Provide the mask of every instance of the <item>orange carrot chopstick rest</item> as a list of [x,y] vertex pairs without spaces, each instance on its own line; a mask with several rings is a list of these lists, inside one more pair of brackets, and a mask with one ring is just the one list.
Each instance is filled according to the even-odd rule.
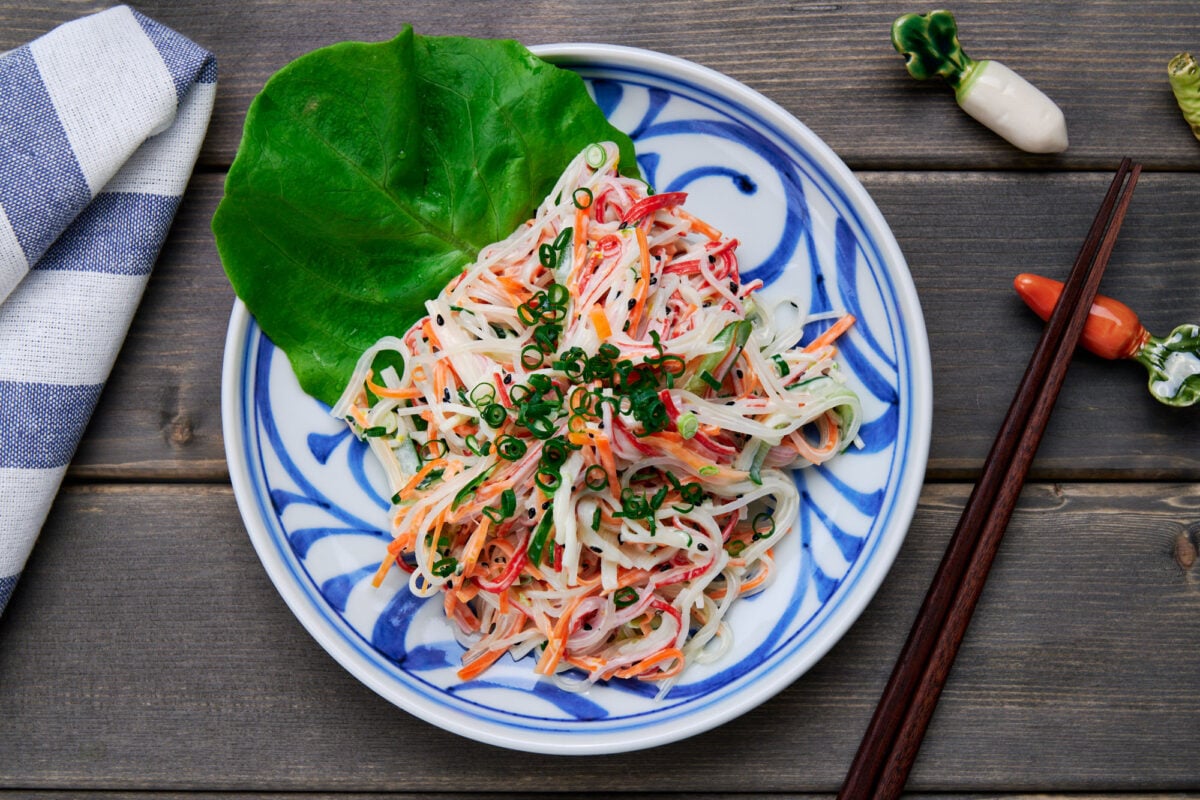
[[[1124,304],[1110,297],[1097,295],[1091,308],[1079,343],[1087,350],[1105,359],[1131,359],[1143,364],[1149,372],[1148,388],[1151,394],[1162,403],[1178,407],[1194,405],[1200,400],[1200,326],[1193,324],[1179,325],[1166,337],[1155,337],[1142,325],[1136,313]],[[1063,289],[1063,283],[1041,276],[1024,273],[1014,279],[1014,288],[1027,305],[1043,320],[1048,319]]]

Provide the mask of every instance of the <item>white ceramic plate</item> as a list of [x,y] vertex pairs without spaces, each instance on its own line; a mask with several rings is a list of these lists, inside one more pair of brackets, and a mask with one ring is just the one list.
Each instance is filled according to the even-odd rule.
[[716,664],[691,667],[665,699],[654,700],[654,685],[621,680],[575,693],[534,674],[532,658],[517,663],[505,657],[479,679],[464,684],[454,676],[461,652],[440,612],[440,603],[414,600],[396,569],[380,589],[369,583],[390,538],[383,475],[342,423],[300,390],[285,356],[267,339],[241,304],[234,306],[226,343],[222,398],[225,444],[235,493],[253,544],[277,589],[314,638],[352,674],[399,707],[435,725],[477,740],[525,751],[564,754],[610,753],[649,747],[700,733],[759,705],[798,678],[838,640],[874,595],[903,540],[921,488],[929,442],[932,404],[930,363],[923,319],[906,264],[883,218],[851,172],[817,136],[772,102],[725,76],[691,63],[651,52],[603,45],[560,45],[534,49],[545,58],[582,74],[610,120],[633,136],[643,174],[659,191],[687,189],[689,209],[738,239],[743,280],[764,279],[768,296],[790,297],[811,311],[850,311],[860,322],[839,343],[840,358],[865,406],[864,445],[821,467],[795,473],[803,501],[794,531],[777,549],[778,576],[765,593],[738,601],[728,618],[734,636],[733,651]]

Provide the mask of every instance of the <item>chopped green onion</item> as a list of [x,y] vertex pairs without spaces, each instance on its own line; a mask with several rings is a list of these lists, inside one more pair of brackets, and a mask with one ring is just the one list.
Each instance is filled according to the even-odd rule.
[[436,469],[427,474],[427,475],[416,488],[419,490],[425,490],[431,486],[444,475],[444,469]]
[[457,568],[458,564],[457,560],[453,557],[447,557],[439,560],[432,565],[431,572],[438,577],[447,577],[453,574]]
[[768,538],[775,533],[776,527],[774,519],[772,514],[765,512],[760,512],[754,519],[752,525],[754,539],[759,539]]
[[540,562],[548,537],[549,532],[553,522],[553,504],[545,510],[537,528],[531,537],[527,548],[527,552],[530,562],[536,565]]
[[472,404],[477,407],[483,406],[493,402],[496,395],[496,389],[491,383],[485,382],[481,382],[474,387],[470,394],[470,400]]
[[537,369],[543,365],[545,357],[542,349],[535,345],[531,344],[524,347],[521,352],[521,365],[527,369]]
[[526,326],[530,326],[534,325],[538,322],[540,315],[533,306],[526,302],[517,307],[517,313],[519,321]]
[[787,377],[790,373],[790,368],[786,361],[782,356],[777,354],[772,359],[775,363],[779,372],[780,377]]
[[514,461],[522,457],[525,453],[527,449],[526,444],[520,439],[510,434],[503,434],[496,442],[498,454],[503,458],[510,461]]
[[547,354],[552,353],[557,349],[558,341],[558,337],[561,332],[561,326],[556,324],[544,324],[534,329],[533,338],[537,345],[543,353]]
[[568,444],[566,439],[562,437],[555,437],[546,441],[543,446],[543,451],[540,460],[540,464],[545,467],[554,468],[559,468],[564,464],[572,448]]
[[574,192],[572,197],[575,207],[582,210],[589,208],[592,204],[594,196],[591,190],[585,187],[579,187]]
[[598,531],[600,527],[602,519],[602,514],[601,510],[598,506],[594,511],[591,525],[592,531]]
[[613,599],[615,607],[620,608],[625,608],[637,602],[639,598],[638,592],[632,587],[626,586],[618,589],[613,595]]
[[[547,290],[551,303],[555,305],[565,305],[569,298],[569,292],[565,286],[556,283],[552,283]],[[552,247],[556,252],[564,249],[567,245],[571,243],[573,236],[573,228],[569,226],[562,229],[554,241]],[[557,296],[562,299],[556,300],[555,289],[562,290]]]
[[705,498],[705,492],[703,488],[699,483],[694,482],[690,482],[680,487],[681,498],[687,503],[694,505],[699,505]]
[[444,439],[434,439],[422,444],[418,450],[418,456],[423,461],[431,461],[446,456],[449,451],[448,446]]
[[536,438],[544,440],[553,436],[557,428],[553,422],[546,417],[538,416],[539,417],[528,418],[525,422],[527,428]]
[[476,489],[485,481],[492,471],[491,467],[479,472],[481,473],[469,481],[456,495],[452,503],[451,509],[455,509],[475,493]]
[[535,476],[535,484],[547,494],[552,494],[561,486],[562,480],[560,473],[544,469],[540,469]]
[[507,410],[500,403],[491,403],[483,408],[481,412],[481,417],[486,424],[493,428],[499,428],[507,418]]
[[701,467],[698,471],[701,476],[711,476],[719,474],[720,470],[716,465],[709,464]]
[[362,434],[365,437],[378,437],[386,435],[388,433],[386,426],[374,426],[363,429]]
[[676,421],[676,427],[678,432],[683,439],[691,439],[698,433],[699,429],[698,417],[691,411],[680,414]]
[[607,151],[601,145],[593,143],[589,145],[585,152],[585,160],[588,165],[596,171],[603,166],[608,159]]
[[480,443],[478,437],[473,433],[465,436],[465,443],[468,449],[477,456],[486,456],[491,452],[492,443],[487,441]]
[[505,489],[501,496],[501,505],[499,509],[492,507],[485,507],[482,512],[494,522],[499,522],[512,516],[515,511],[516,503],[515,492],[511,489]]
[[661,508],[669,489],[667,486],[661,486],[649,500],[649,505],[652,510],[656,511]]
[[720,390],[722,386],[721,382],[716,379],[709,370],[704,370],[699,374],[700,379],[714,390]]
[[771,448],[769,444],[765,442],[760,442],[750,467],[749,474],[750,480],[757,485],[762,485],[761,476],[761,469]]
[[585,472],[585,485],[590,489],[594,491],[600,491],[609,487],[609,480],[607,472],[604,467],[597,464],[592,464]]

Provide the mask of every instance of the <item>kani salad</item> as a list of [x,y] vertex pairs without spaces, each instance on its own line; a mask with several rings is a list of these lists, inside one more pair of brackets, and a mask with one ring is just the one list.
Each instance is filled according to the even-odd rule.
[[664,694],[689,663],[714,661],[728,648],[731,634],[722,620],[736,598],[762,590],[772,575],[772,549],[797,518],[799,497],[788,469],[823,462],[856,440],[861,406],[837,372],[834,343],[855,321],[841,315],[817,339],[800,346],[806,319],[792,304],[768,310],[755,295],[758,283],[740,281],[735,241],[684,210],[683,192],[650,193],[646,184],[617,173],[618,148],[608,143],[591,145],[575,158],[531,220],[483,253],[426,306],[428,313],[400,337],[386,336],[364,354],[334,412],[371,446],[391,483],[393,537],[375,582],[396,568],[409,573],[409,588],[419,596],[439,596],[465,651],[459,677],[475,679],[506,653],[517,659],[533,654],[538,674],[557,675],[573,669],[590,681],[629,677],[659,682]]

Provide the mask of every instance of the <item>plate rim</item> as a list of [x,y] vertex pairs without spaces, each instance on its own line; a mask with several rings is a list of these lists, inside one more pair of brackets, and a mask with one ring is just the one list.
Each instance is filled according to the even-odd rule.
[[473,726],[457,719],[460,712],[448,711],[395,682],[376,666],[357,657],[346,644],[342,635],[310,608],[310,599],[291,579],[291,569],[270,545],[271,533],[256,513],[261,505],[245,458],[243,375],[248,366],[244,344],[253,319],[242,301],[235,298],[226,336],[221,387],[222,428],[231,481],[241,517],[261,562],[290,611],[322,648],[350,674],[403,711],[460,736],[507,748],[553,755],[596,755],[632,751],[674,742],[711,729],[752,710],[803,676],[843,637],[876,595],[909,532],[923,484],[931,437],[933,401],[932,372],[927,330],[911,272],[889,225],[865,188],[828,144],[781,106],[745,84],[701,64],[651,50],[611,44],[563,43],[528,47],[536,55],[563,67],[584,66],[589,61],[612,67],[638,69],[670,79],[681,77],[727,102],[733,100],[763,117],[807,153],[826,172],[832,184],[845,195],[879,254],[880,260],[894,286],[898,321],[909,339],[908,358],[897,366],[907,371],[913,406],[904,457],[907,473],[897,484],[892,512],[893,523],[881,533],[877,550],[855,580],[869,587],[853,591],[811,637],[803,658],[743,688],[740,701],[718,703],[711,715],[693,715],[652,724],[646,736],[626,731],[604,731],[566,736],[530,730],[519,731],[477,717]]

